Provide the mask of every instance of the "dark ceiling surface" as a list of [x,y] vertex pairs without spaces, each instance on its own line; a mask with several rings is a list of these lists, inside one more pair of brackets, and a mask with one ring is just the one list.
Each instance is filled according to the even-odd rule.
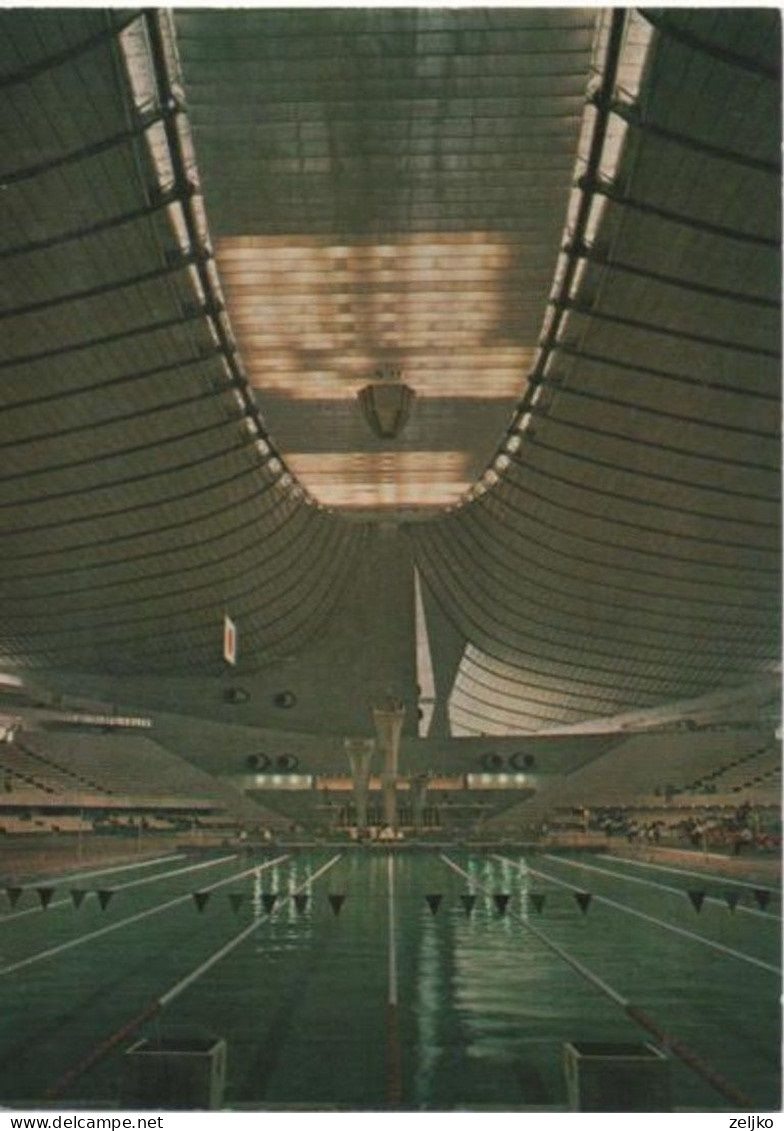
[[[41,9],[0,13],[1,192],[0,668],[35,666],[67,671],[188,673],[220,671],[223,612],[240,619],[250,664],[293,653],[324,632],[365,545],[366,529],[313,499],[406,520],[413,507],[453,503],[486,465],[468,501],[408,528],[425,588],[467,642],[449,706],[455,734],[531,731],[648,706],[770,676],[779,659],[780,37],[776,10],[422,10],[150,13]],[[422,382],[411,433],[385,463],[350,398],[374,363],[400,362]],[[450,325],[450,286],[460,274],[462,326]],[[442,377],[452,332],[460,348],[450,355],[457,396]],[[422,295],[433,298],[430,320],[416,311]]]
[[572,230],[567,237],[574,282],[554,295],[553,320],[526,399],[487,482],[470,505],[414,534],[423,574],[469,641],[451,701],[453,724],[464,733],[554,725],[691,695],[775,670],[779,653],[780,543],[779,418],[780,235],[779,168],[780,106],[778,14],[771,11],[646,11],[654,36],[639,97],[632,101],[619,83],[607,83],[598,104],[608,117],[628,124],[620,161],[611,179],[599,169],[582,174],[583,194],[603,210],[592,239]]
[[[194,181],[186,160],[179,161],[180,136],[168,89],[155,70],[150,32],[157,18],[75,9],[6,11],[1,14],[0,109],[3,136],[2,209],[2,382],[0,506],[3,540],[0,585],[1,661],[92,670],[220,670],[224,609],[243,622],[244,646],[266,657],[302,644],[317,632],[344,585],[363,536],[304,503],[268,443],[235,356],[225,316],[218,307],[202,217],[189,218]],[[136,90],[130,88],[116,30],[126,24],[130,54],[141,35],[148,58]]]

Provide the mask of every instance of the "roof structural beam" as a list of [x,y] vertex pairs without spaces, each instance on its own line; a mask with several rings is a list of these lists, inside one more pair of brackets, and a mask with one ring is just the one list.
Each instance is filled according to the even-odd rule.
[[[614,9],[612,13],[609,36],[599,92],[600,102],[596,110],[596,116],[586,166],[586,175],[577,186],[581,193],[581,197],[573,229],[573,240],[579,243],[584,241],[590,216],[593,190],[592,183],[597,177],[609,123],[609,105],[615,85],[627,13],[622,9]],[[556,307],[545,338],[540,344],[540,350],[528,383],[528,389],[519,408],[523,412],[530,404],[533,388],[544,374],[550,354],[556,343],[565,311]],[[557,298],[564,299],[570,294],[578,262],[577,257],[568,257]]]
[[[225,544],[234,534],[247,532],[248,523],[243,521],[213,535],[202,535],[188,542],[180,541],[175,547],[167,546],[134,554],[123,552],[119,557],[93,562],[89,567],[91,575],[106,568],[120,568],[157,558],[178,555],[188,556],[195,547],[201,548],[215,542]],[[222,510],[212,512],[207,518],[239,508],[249,502],[259,502],[275,485],[270,481],[252,495],[246,495]],[[86,568],[81,564],[38,571],[34,574],[35,579],[76,574],[83,578]],[[205,568],[233,559],[250,546],[258,544],[258,529],[254,527],[251,542],[244,545],[240,551],[232,551],[209,561]],[[93,591],[127,586],[127,580],[121,579],[97,583],[93,581],[79,589]],[[4,575],[1,582],[27,580],[33,576],[29,571],[16,575]],[[262,518],[291,501],[287,498],[280,498],[262,513]],[[155,573],[146,573],[140,576],[143,582],[167,576],[173,571],[159,571]],[[71,594],[77,591],[70,583],[65,589],[49,591],[44,596]],[[179,565],[177,572],[200,568],[202,563]],[[115,538],[106,540],[101,544],[123,540]],[[52,551],[49,556],[59,557],[59,551]],[[189,522],[177,524],[188,529]],[[37,600],[38,596],[34,594],[30,599]],[[271,533],[283,527],[283,523]],[[27,558],[36,556],[27,554]]]
[[[523,489],[511,480],[506,480],[514,491],[526,499],[544,503],[553,510],[575,515],[579,518],[627,529],[660,539],[666,536],[672,540],[693,542],[730,549],[748,551],[748,542],[731,542],[721,539],[706,539],[683,533],[671,534],[660,527],[653,527],[601,514],[551,498],[536,491],[528,485]],[[637,545],[607,537],[575,532],[574,524],[564,525],[538,520],[544,526],[587,544],[595,544],[606,550],[610,548],[619,550],[626,554],[634,552],[646,557],[686,563],[692,566],[712,566],[717,564],[714,557],[702,557],[652,548],[648,545]],[[743,568],[746,573],[777,576],[778,568],[775,563],[770,566],[744,564]],[[491,497],[502,503],[515,513],[531,517],[513,502],[506,499],[501,492],[497,492]],[[551,474],[545,475],[532,465],[526,465],[526,470],[550,481],[556,478]],[[753,547],[754,552],[777,555],[777,548]],[[573,486],[573,481],[564,481]],[[719,562],[722,567],[726,564]]]
[[[565,385],[552,378],[544,378],[541,383],[545,388],[554,389],[573,397],[583,397],[587,400],[597,400],[605,405],[614,405],[620,408],[630,408],[637,413],[647,413],[652,416],[659,416],[666,420],[677,421],[684,424],[696,424],[701,428],[714,429],[721,432],[735,432],[741,435],[752,435],[762,440],[778,440],[778,432],[766,432],[762,429],[743,428],[741,424],[728,424],[722,421],[708,421],[703,417],[670,412],[668,408],[655,408],[651,405],[641,405],[633,400],[624,400],[620,397],[610,397],[600,392],[593,392],[588,389],[579,389],[575,386]],[[694,454],[699,458],[699,451]]]
[[114,23],[112,12],[106,13],[111,22],[110,26],[61,51],[45,57],[10,74],[0,77],[0,90],[4,90],[16,85],[28,83],[38,76],[73,60],[106,42],[117,37],[141,16],[141,11],[135,11]]
[[[324,550],[323,541],[337,542],[340,532],[332,525],[328,528],[314,529],[310,526],[303,527],[267,560],[285,553],[290,556],[275,573],[265,574],[264,584],[259,586],[256,571],[252,563],[224,577],[224,585],[244,584],[250,578],[250,584],[232,594],[232,599],[263,596],[264,600],[255,606],[256,610],[291,592],[294,586],[278,587],[276,581],[291,579],[292,550],[296,555],[296,559],[309,562],[311,570],[319,568],[319,550]],[[180,598],[207,589],[212,594],[208,599],[181,605],[177,612],[178,616],[211,608],[216,604],[214,585],[209,581],[191,585],[178,585],[176,589],[156,594],[154,600],[176,596]],[[82,630],[95,631],[154,621],[161,615],[156,611],[102,621],[92,621]],[[25,629],[25,638],[53,638],[70,635],[72,628],[52,629],[50,623],[52,614],[48,612],[45,627]],[[141,605],[142,609],[149,608],[151,597],[135,597],[120,604]],[[113,601],[102,607],[115,612],[118,605]],[[84,607],[91,612],[96,611],[91,604]],[[272,600],[266,600],[267,592],[272,592]],[[346,549],[343,545],[328,548],[333,549]],[[307,545],[298,546],[304,539]]]
[[[698,452],[692,449],[668,444],[578,421],[566,419],[556,416],[551,410],[547,413],[546,418],[559,428],[568,428],[609,439],[620,440],[637,448],[644,447],[689,458],[697,462],[707,462],[765,472],[775,475],[778,484],[778,468],[771,464],[764,464]],[[558,385],[559,391],[573,392],[577,395],[585,395],[573,388]],[[767,496],[751,496],[766,501],[775,501]],[[694,483],[690,484],[698,490],[701,485]],[[553,384],[558,381],[554,377]],[[540,415],[545,418],[545,412]]]
[[59,346],[32,354],[14,356],[0,361],[0,370],[13,368],[55,358],[100,346],[108,345],[142,335],[183,325],[214,313],[213,308],[206,306],[187,307],[180,315],[135,327],[99,337]]
[[[253,445],[252,437],[248,436],[243,440],[192,459],[163,467],[96,483],[92,483],[55,492],[47,491],[37,496],[26,496],[20,500],[0,500],[0,510],[44,504],[63,499],[134,484],[169,475],[207,463]],[[172,444],[182,443],[226,427],[226,421],[217,421],[159,440],[155,440],[126,449],[118,449],[102,456],[88,456],[34,469],[37,474],[51,474],[80,467],[94,467],[97,463],[124,458],[142,451],[157,451]],[[26,471],[19,471],[0,478],[0,484],[21,480],[28,481],[30,477]]]
[[[780,399],[778,393],[768,393],[743,387],[677,373],[657,368],[610,357],[587,350],[565,341],[560,341],[557,348],[559,352],[599,364],[619,368],[631,372],[649,375],[664,380],[717,391],[778,403]],[[699,456],[696,458],[716,458]],[[776,467],[768,470],[778,470]]]
[[151,127],[164,119],[166,115],[173,112],[172,107],[165,110],[158,110],[144,116],[136,125],[105,138],[33,165],[14,170],[0,171],[0,187],[5,188],[37,177],[78,162],[88,159],[133,140],[142,135]]
[[[286,500],[278,494],[272,498],[272,503],[262,514],[262,523],[257,523],[252,538],[243,542],[239,547],[212,558],[207,562],[197,560],[179,564],[174,568],[141,574],[138,579],[140,585],[146,585],[164,578],[176,578],[178,583],[175,590],[157,590],[153,598],[146,594],[117,599],[116,595],[103,603],[93,603],[93,592],[126,586],[127,581],[112,581],[99,584],[45,591],[30,597],[21,596],[20,601],[33,600],[37,602],[59,596],[69,597],[67,608],[54,612],[47,609],[47,617],[66,615],[71,611],[99,611],[104,608],[114,609],[166,598],[175,593],[190,593],[213,585],[212,580],[182,586],[184,576],[199,571],[210,571],[218,564],[223,565],[249,553],[257,544],[260,530],[268,542],[273,543],[282,529],[291,530],[291,514],[284,514],[276,526],[267,522],[270,515],[277,517],[276,512],[284,506]],[[291,538],[274,549],[264,561],[267,566],[293,549],[301,542],[305,533],[312,530],[311,525],[302,525]],[[270,588],[279,576],[290,576],[289,562],[285,562],[283,569],[275,573],[266,574],[262,588]],[[246,577],[256,566],[252,563],[224,576],[230,582]],[[90,599],[83,605],[74,604],[70,599],[75,593],[90,593]],[[9,622],[29,620],[29,612],[19,611],[8,615]],[[229,533],[236,533],[239,528],[235,527]],[[222,541],[227,541],[229,537],[223,536]]]
[[668,210],[626,195],[614,184],[586,174],[580,181],[581,186],[593,193],[607,197],[615,203],[631,210],[651,215],[689,229],[726,239],[764,247],[778,252],[780,246],[779,240],[749,232],[710,223],[697,218]]
[[[668,129],[645,117],[637,105],[613,99],[609,106],[610,112],[620,118],[632,128],[662,139],[678,146],[724,161],[778,177],[781,173],[781,162],[766,161],[735,150],[714,145],[690,135],[684,134]],[[592,100],[598,105],[598,94]]]
[[[214,398],[221,395],[224,389],[210,389],[196,392],[186,397],[180,397],[142,408],[136,408],[98,420],[84,421],[65,428],[50,430],[20,437],[15,436],[0,443],[0,450],[6,450],[44,441],[59,439],[85,432],[94,432],[103,427],[108,427],[137,420]],[[227,418],[214,424],[210,424],[208,428],[230,427],[233,422]],[[128,454],[121,449],[115,453],[120,455]],[[179,434],[187,437],[187,432]],[[152,443],[148,446],[156,446]]]
[[[651,651],[665,651],[690,655],[694,655],[694,631],[674,631],[670,625],[646,625],[625,615],[617,633],[595,631],[596,626],[603,627],[610,623],[605,615],[588,615],[583,611],[575,612],[574,608],[566,609],[554,603],[549,594],[544,602],[538,598],[538,591],[543,588],[538,580],[534,588],[535,596],[515,584],[516,570],[507,562],[502,564],[512,582],[504,581],[504,593],[519,601],[516,606],[495,597],[493,586],[489,589],[483,582],[483,574],[477,574],[474,582],[477,592],[488,594],[491,601],[495,600],[511,627],[516,620],[526,625],[540,626],[561,633],[579,633],[580,639],[588,638],[612,644],[638,645]],[[729,645],[741,648],[748,647],[755,656],[760,652],[762,644],[734,634],[720,636],[701,636],[703,644],[715,647]],[[456,562],[464,573],[469,573],[473,555],[468,551],[456,555],[450,545],[443,553],[438,552],[438,533],[433,533],[431,540],[436,548],[436,556],[443,561],[448,557]],[[643,635],[665,637],[665,643],[642,638]],[[536,613],[550,615],[557,614],[559,619],[544,619]],[[690,641],[689,646],[682,646],[677,643],[678,637]],[[590,627],[584,634],[579,622],[587,622]],[[631,637],[624,634],[627,629],[637,630]],[[548,586],[549,593],[559,593],[557,589]],[[497,580],[498,572],[490,578]]]
[[[665,582],[666,592],[653,592],[654,600],[663,604],[676,602],[678,619],[715,623],[714,614],[690,614],[683,606],[694,604],[711,608],[740,609],[746,618],[749,614],[749,604],[727,599],[731,594],[738,593],[745,598],[750,592],[770,596],[772,587],[769,583],[756,584],[754,577],[740,581],[729,581],[712,578],[684,579],[687,586],[699,586],[699,594],[673,591],[673,583],[681,581],[672,572],[625,563],[620,565],[570,550],[565,556],[552,539],[548,541],[540,532],[536,539],[529,541],[530,534],[523,535],[518,525],[508,522],[494,513],[484,514],[478,507],[472,514],[483,545],[497,539],[497,531],[490,529],[490,523],[503,527],[504,538],[512,537],[522,543],[521,551],[532,545],[544,556],[544,563],[533,557],[535,566],[550,575],[586,584],[585,574],[563,568],[563,560],[599,571],[599,580],[589,579],[588,584],[601,587],[602,591],[635,594],[635,607],[640,607],[639,597],[651,599],[651,591],[646,581],[639,586],[610,581],[608,571],[625,576],[656,579]],[[514,513],[516,519],[521,517],[533,526],[557,534],[562,533],[555,524],[539,522],[536,516],[525,512],[502,496],[494,494],[493,503]],[[605,544],[576,534],[571,540],[591,542],[603,549]],[[709,588],[725,590],[725,595],[715,597],[704,595]],[[768,623],[768,608],[763,611],[764,623]],[[625,604],[624,600],[619,600],[615,607]],[[720,564],[719,569],[733,569]],[[778,589],[772,595],[778,598]]]
[[[564,475],[557,474],[550,468],[546,473],[517,453],[512,458],[512,464],[551,483],[558,483],[572,489],[577,489],[602,499],[611,499],[637,507],[688,515],[716,523],[729,522],[768,529],[778,529],[778,523],[754,522],[729,516],[717,516],[691,508],[646,499],[623,492],[588,484]],[[567,505],[560,501],[547,498],[549,505],[587,517],[598,519],[612,526],[619,526],[667,537],[675,541],[686,541],[752,551],[756,553],[778,553],[778,546],[758,546],[726,538],[717,538],[671,530],[621,518],[615,512],[611,515],[597,514],[583,507]],[[504,481],[514,489],[521,490],[520,485],[511,477]]]
[[772,80],[778,81],[781,75],[780,67],[764,63],[713,42],[704,39],[685,28],[678,27],[659,13],[647,8],[637,9],[645,20],[661,34],[695,51],[709,56],[732,66]]
[[[590,662],[586,659],[563,659],[559,656],[549,656],[547,646],[556,643],[551,634],[541,636],[528,632],[518,634],[514,640],[507,638],[508,626],[495,615],[496,609],[482,604],[472,586],[470,594],[460,579],[455,577],[456,584],[451,584],[449,579],[455,576],[451,564],[443,560],[443,569],[438,575],[440,583],[440,594],[433,589],[437,602],[441,604],[440,596],[446,596],[460,613],[456,623],[459,632],[465,634],[461,622],[462,616],[479,629],[479,638],[485,637],[481,648],[491,654],[489,642],[507,648],[521,659],[536,659],[580,671],[602,673],[618,679],[618,668],[601,662]],[[672,681],[669,671],[672,667],[662,660],[651,660],[646,657],[647,671],[634,673],[633,677],[638,684],[645,685],[653,692],[658,684],[666,688]],[[605,651],[593,645],[592,634],[580,634],[580,640],[590,641],[590,658],[600,657],[617,658],[617,649]],[[704,672],[704,657],[696,655],[694,663],[680,663],[681,672]],[[528,642],[533,640],[536,651],[523,651],[516,642],[521,638]],[[470,610],[475,609],[484,619],[481,627]],[[655,665],[662,670],[662,675],[649,670]],[[420,545],[419,551],[428,558],[427,548]],[[696,675],[692,685],[698,686],[700,676]],[[601,685],[613,687],[613,683],[603,684],[600,678]],[[493,627],[493,632],[487,629],[487,623]],[[569,656],[581,654],[573,650]],[[444,610],[449,620],[454,619]],[[470,642],[477,645],[473,637]],[[589,682],[576,679],[575,682]]]
[[[261,436],[267,438],[267,431],[239,361],[235,345],[227,330],[227,324],[214,282],[205,262],[195,264],[204,295],[210,297],[217,314],[212,318],[212,323],[233,380],[243,402],[245,414],[252,418]],[[149,42],[158,100],[161,106],[177,107],[177,100],[171,84],[163,35],[161,28],[161,10],[145,9],[144,16]],[[186,160],[175,115],[165,115],[163,124],[169,154],[177,185],[190,186]],[[193,250],[203,245],[199,230],[192,194],[187,192],[181,201],[183,216],[190,246]]]
[[0,260],[11,258],[17,256],[25,256],[39,251],[61,246],[69,242],[88,238],[101,234],[114,228],[146,218],[171,205],[181,202],[182,194],[176,188],[168,191],[154,190],[150,192],[150,202],[142,207],[99,222],[95,224],[73,229],[48,238],[0,249]]
[[[674,627],[673,619],[678,626],[685,621],[692,621],[700,625],[702,632],[707,627],[714,629],[717,622],[714,614],[692,613],[680,609],[674,619],[671,611],[640,603],[640,596],[651,599],[650,589],[619,585],[608,580],[605,570],[599,580],[588,581],[585,577],[541,561],[528,552],[525,579],[543,592],[565,599],[567,609],[583,603],[583,598],[575,596],[574,585],[554,585],[552,578],[577,579],[600,590],[600,594],[590,593],[590,609],[605,607],[615,615],[622,609],[625,624],[647,627],[636,619],[637,614],[659,618],[666,623],[662,631],[693,639],[693,629]],[[509,593],[521,593],[518,553],[510,548],[505,551],[495,548],[504,545],[477,520],[475,529],[466,523],[463,531],[452,531],[454,542],[469,559],[474,555],[485,556],[489,563],[505,573],[504,585]],[[738,639],[738,633],[725,634],[724,628],[750,627],[755,634],[767,628],[767,609],[765,621],[755,626],[749,619],[741,623],[722,619],[722,632],[712,634],[713,639]],[[674,602],[681,606],[689,598],[668,592],[654,594],[654,600],[663,605]],[[728,608],[738,607],[732,602],[700,599],[699,603]],[[545,544],[527,543],[546,552],[551,552]],[[430,534],[431,539],[438,539],[439,531],[435,528]],[[620,593],[630,593],[629,599],[619,598]],[[652,631],[660,631],[655,625],[647,625]],[[580,617],[587,615],[581,606]]]
[[726,300],[739,302],[772,310],[780,310],[781,304],[779,300],[717,287],[691,280],[658,272],[612,258],[608,252],[582,242],[571,241],[565,245],[565,251],[587,261],[642,278],[648,279],[691,292]]
[[699,343],[699,344],[778,360],[780,355],[778,351],[720,338],[709,336],[611,313],[597,308],[573,298],[564,297],[552,301],[555,306],[602,321],[610,322],[644,332],[663,335],[669,338]]
[[[61,389],[35,397],[30,397],[0,404],[0,413],[33,407],[59,400],[101,390],[105,390],[126,384],[149,379],[207,362],[216,357],[224,357],[220,348],[217,344],[212,348],[207,348],[199,355],[106,379]],[[36,474],[39,469],[30,469],[20,474],[27,476]]]
[[23,316],[48,310],[70,303],[87,300],[130,287],[144,284],[196,265],[199,260],[211,258],[210,252],[201,250],[187,252],[177,249],[169,262],[152,270],[78,291],[74,291],[22,306],[0,310],[0,320]]
[[[761,502],[777,503],[779,499],[712,483],[701,483],[648,470],[641,470],[637,467],[599,458],[599,457],[581,452],[572,447],[566,447],[546,441],[537,436],[536,447],[540,450],[549,451],[577,461],[600,467],[650,482],[660,482],[691,489],[696,492],[710,492],[734,498],[743,498]],[[720,521],[740,521],[737,517],[730,519],[720,516],[713,516],[706,511],[705,518],[715,517]],[[562,422],[551,415],[547,418],[556,425]],[[771,523],[752,523],[752,525],[775,525]],[[515,461],[515,454],[510,454],[510,460]],[[751,520],[744,518],[743,523]],[[662,505],[654,503],[650,505]]]

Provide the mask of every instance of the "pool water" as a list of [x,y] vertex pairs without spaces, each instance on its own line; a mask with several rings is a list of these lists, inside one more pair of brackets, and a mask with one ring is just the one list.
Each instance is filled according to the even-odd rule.
[[[562,1051],[565,1042],[641,1042],[652,1038],[625,1013],[623,1000],[634,1005],[749,1097],[754,1111],[777,1110],[779,1102],[779,902],[755,911],[751,893],[740,888],[741,905],[732,913],[723,901],[727,882],[643,871],[631,863],[576,856],[471,855],[466,853],[350,851],[296,852],[281,861],[228,858],[197,871],[167,874],[191,863],[163,864],[83,883],[116,889],[105,911],[91,895],[75,910],[63,886],[46,912],[29,893],[0,919],[0,1103],[31,1108],[74,1065],[252,924],[246,938],[183,988],[171,1002],[68,1084],[57,1106],[123,1106],[124,1050],[136,1039],[224,1037],[229,1045],[224,1107],[242,1109],[563,1110],[567,1104]],[[673,1107],[698,1111],[731,1110],[733,1105],[677,1057],[672,1059]],[[146,916],[156,906],[219,883],[200,913],[191,899]],[[308,894],[305,910],[280,897],[271,916],[264,912],[263,893]],[[709,895],[697,914],[686,892],[696,887]],[[575,887],[593,895],[585,913],[573,895]],[[328,894],[346,895],[339,915],[330,906]],[[460,898],[470,892],[477,898],[470,914]],[[246,896],[235,913],[227,893]],[[527,893],[546,896],[539,913]],[[494,894],[510,896],[503,915]],[[231,880],[256,862],[265,868]]]

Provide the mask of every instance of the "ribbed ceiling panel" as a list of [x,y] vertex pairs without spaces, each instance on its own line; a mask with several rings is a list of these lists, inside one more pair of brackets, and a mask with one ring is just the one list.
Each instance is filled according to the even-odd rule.
[[187,222],[198,173],[188,165],[186,121],[171,102],[166,69],[155,72],[155,43],[163,26],[159,16],[131,18],[120,12],[19,10],[1,14],[0,103],[4,141],[0,368],[2,375],[0,506],[4,550],[0,562],[0,652],[3,662],[98,670],[220,671],[223,613],[228,611],[239,627],[240,655],[250,668],[308,639],[319,629],[341,589],[362,538],[304,502],[277,459],[231,349],[231,330],[219,303],[203,219]]
[[780,536],[779,423],[779,144],[778,17],[774,12],[669,12],[646,14],[656,31],[638,97],[618,83],[600,93],[595,130],[619,120],[627,131],[619,163],[609,177],[600,163],[578,183],[593,216],[585,232],[566,234],[572,286],[556,289],[543,350],[529,391],[499,454],[472,501],[444,519],[412,532],[423,577],[470,642],[451,696],[452,721],[460,733],[505,733],[612,714],[743,682],[773,670],[779,656]]

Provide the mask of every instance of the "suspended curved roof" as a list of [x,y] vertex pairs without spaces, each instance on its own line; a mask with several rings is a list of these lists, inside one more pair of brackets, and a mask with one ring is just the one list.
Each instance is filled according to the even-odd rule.
[[[258,663],[296,651],[324,629],[364,547],[366,529],[350,517],[407,519],[425,589],[466,642],[450,702],[455,733],[534,730],[644,707],[751,680],[774,669],[779,653],[779,29],[775,10],[373,10],[138,13],[38,9],[0,14],[0,113],[3,125],[0,470],[0,667],[30,664],[68,670],[217,671],[223,612],[242,617],[245,642]],[[414,414],[399,440],[386,445],[372,435],[355,402],[358,387],[387,364],[418,392]]]

